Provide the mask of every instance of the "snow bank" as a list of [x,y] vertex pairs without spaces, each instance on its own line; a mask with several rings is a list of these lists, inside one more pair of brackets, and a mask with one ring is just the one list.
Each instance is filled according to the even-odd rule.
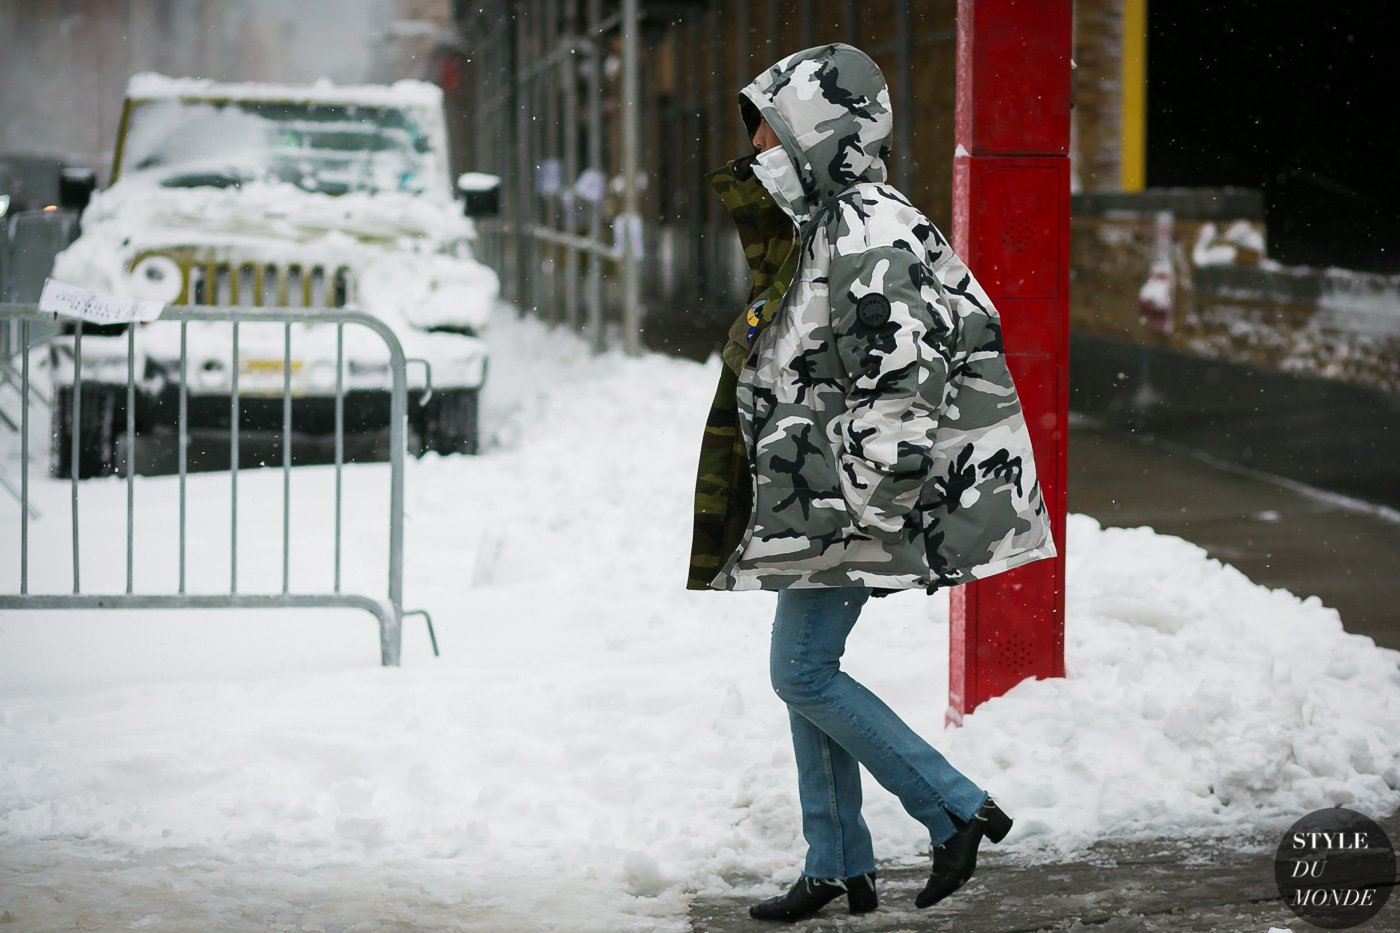
[[[687,894],[793,878],[803,855],[786,716],[766,684],[766,645],[773,595],[684,592],[691,473],[718,363],[589,355],[576,338],[504,312],[495,317],[485,456],[428,459],[409,465],[407,603],[432,609],[444,655],[432,659],[420,621],[410,619],[402,669],[378,669],[372,622],[351,614],[9,614],[0,624],[0,843],[63,850],[93,844],[141,855],[192,848],[317,872],[333,887],[338,865],[413,864],[426,892],[489,912],[491,929],[684,929]],[[1343,632],[1334,610],[1257,586],[1188,543],[1144,530],[1107,530],[1080,516],[1070,521],[1066,679],[1024,683],[945,733],[947,600],[911,592],[872,602],[853,638],[846,665],[1018,817],[1007,845],[1029,858],[1101,839],[1220,833],[1287,824],[1314,807],[1343,804],[1380,816],[1399,804],[1400,655]],[[242,473],[240,575],[248,592],[280,585],[280,473]],[[382,583],[385,469],[370,464],[348,470],[347,580],[371,593]],[[123,584],[124,484],[84,483],[85,585],[116,590]],[[315,468],[297,472],[293,581],[328,581],[329,473]],[[170,588],[175,478],[139,479],[140,588]],[[227,563],[227,476],[191,476],[201,589],[221,584]],[[36,590],[64,591],[68,578],[66,483],[36,483],[43,519],[34,525]],[[918,857],[927,840],[891,797],[869,782],[867,812],[881,857]],[[13,592],[17,542],[0,541],[0,585]]]

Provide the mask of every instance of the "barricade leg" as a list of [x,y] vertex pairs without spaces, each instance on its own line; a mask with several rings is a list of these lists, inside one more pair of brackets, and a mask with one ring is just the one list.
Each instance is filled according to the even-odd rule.
[[402,623],[401,617],[397,611],[392,611],[379,616],[381,649],[381,666],[400,666],[401,660]]

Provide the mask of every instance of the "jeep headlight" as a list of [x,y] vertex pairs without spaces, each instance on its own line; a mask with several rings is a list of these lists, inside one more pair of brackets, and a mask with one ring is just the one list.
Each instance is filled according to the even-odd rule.
[[400,253],[394,253],[377,259],[364,270],[359,279],[359,296],[365,309],[382,317],[385,313],[403,316],[411,315],[411,310],[429,296],[431,284],[431,271],[419,257]]
[[127,275],[127,283],[131,296],[139,299],[167,303],[177,300],[184,288],[183,273],[179,265],[172,258],[162,255],[149,255],[137,262]]

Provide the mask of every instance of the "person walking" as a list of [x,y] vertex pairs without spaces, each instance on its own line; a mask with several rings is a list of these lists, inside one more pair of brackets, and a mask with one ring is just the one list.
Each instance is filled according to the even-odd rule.
[[688,589],[779,590],[770,651],[771,685],[788,707],[807,855],[801,876],[788,892],[750,907],[753,918],[796,922],[844,894],[853,914],[878,906],[873,840],[861,816],[860,764],[930,832],[933,868],[916,906],[936,904],[969,880],[983,836],[999,843],[1012,826],[1012,818],[872,693],[839,668],[846,641],[868,598],[908,589],[934,591],[1056,555],[1024,419],[1005,359],[999,317],[988,297],[936,227],[886,180],[893,118],[887,84],[874,61],[853,46],[830,44],[792,54],[764,71],[739,93],[739,110],[757,151],[706,176],[735,221],[754,282],[748,304],[727,334],[720,379],[704,432],[696,481],[694,532]]

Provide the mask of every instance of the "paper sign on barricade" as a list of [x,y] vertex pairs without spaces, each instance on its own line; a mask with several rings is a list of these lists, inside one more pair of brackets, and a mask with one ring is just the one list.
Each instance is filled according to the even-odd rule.
[[164,303],[141,300],[123,300],[100,295],[82,288],[47,279],[39,299],[39,311],[104,325],[154,321],[160,317],[165,307]]

